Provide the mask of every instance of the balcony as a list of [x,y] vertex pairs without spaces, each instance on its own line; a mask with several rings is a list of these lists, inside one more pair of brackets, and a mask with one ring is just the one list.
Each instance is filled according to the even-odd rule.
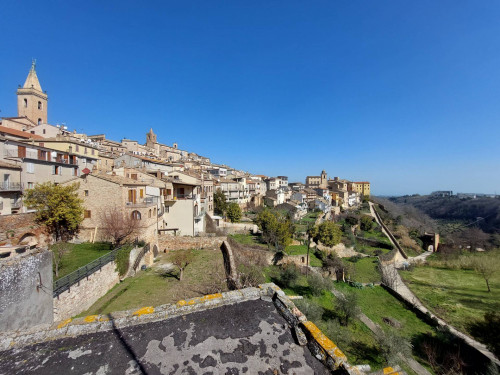
[[0,191],[22,191],[23,189],[23,184],[19,182],[3,182],[1,183],[0,184]]
[[198,196],[199,195],[193,194],[177,194],[173,196],[164,196],[164,201],[168,201],[185,200],[197,200]]
[[157,206],[158,204],[158,197],[148,197],[141,200],[138,200],[134,202],[127,202],[126,205],[128,207],[144,207]]

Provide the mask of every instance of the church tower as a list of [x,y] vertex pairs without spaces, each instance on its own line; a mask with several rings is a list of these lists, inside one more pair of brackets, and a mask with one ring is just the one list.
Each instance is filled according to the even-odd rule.
[[150,130],[146,135],[146,146],[151,148],[155,148],[155,144],[157,143],[157,137],[155,133],[153,131],[151,127]]
[[33,60],[31,68],[23,87],[19,87],[17,91],[18,101],[18,117],[26,117],[35,124],[47,123],[47,105],[48,97],[45,91],[43,92],[36,73],[36,60]]
[[325,170],[322,170],[321,175],[320,188],[326,188],[328,187],[327,178],[327,174]]

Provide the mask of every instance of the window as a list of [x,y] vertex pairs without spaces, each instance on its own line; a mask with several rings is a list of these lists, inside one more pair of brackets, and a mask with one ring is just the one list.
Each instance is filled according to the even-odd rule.
[[132,189],[128,191],[128,201],[131,203],[136,203],[136,190],[135,190]]
[[165,212],[168,213],[169,213],[169,210],[170,206],[165,206]]
[[133,211],[131,215],[132,217],[132,219],[137,220],[141,220],[141,215],[139,211],[135,210],[136,211]]
[[27,185],[28,189],[33,189],[34,187],[34,183],[32,182],[28,182]]
[[26,169],[27,173],[34,173],[34,164],[32,163],[26,163]]
[[38,110],[42,110],[43,108],[41,101],[38,101]]
[[76,176],[78,176],[78,169],[76,166],[73,171],[73,175]]
[[27,108],[28,104],[28,102],[26,98],[24,100],[24,107]]
[[89,210],[84,210],[84,218],[91,218],[91,211]]
[[89,196],[89,190],[84,190],[84,196]]
[[61,167],[59,166],[55,166],[54,164],[53,169],[53,170],[52,174],[55,175],[61,175]]
[[79,152],[79,145],[76,145],[75,150],[76,148],[76,152]]
[[95,150],[93,148],[91,153],[93,154],[91,155],[95,155]]
[[88,152],[87,148],[85,146],[84,150],[84,154],[87,154]]
[[143,198],[144,196],[144,190],[142,189],[140,189],[140,198]]
[[46,129],[44,129],[42,130],[43,134],[46,134]]
[[152,212],[151,208],[150,210],[149,208],[148,217],[151,218]]
[[38,118],[38,125],[41,125],[42,123],[42,119],[40,118]]

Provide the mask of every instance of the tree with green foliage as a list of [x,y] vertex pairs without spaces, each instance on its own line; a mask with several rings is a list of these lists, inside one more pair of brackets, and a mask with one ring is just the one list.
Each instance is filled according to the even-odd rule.
[[256,217],[255,221],[259,228],[262,232],[262,236],[264,240],[269,246],[273,246],[276,252],[284,252],[285,248],[291,243],[295,228],[289,218],[281,213],[272,211],[264,208]]
[[239,222],[242,216],[242,212],[240,206],[236,203],[232,202],[234,203],[230,203],[227,207],[226,214],[229,219],[232,223]]
[[357,225],[359,221],[357,216],[354,216],[350,215],[345,218],[345,222],[351,226]]
[[339,226],[334,223],[330,221],[326,221],[318,226],[311,230],[312,237],[316,242],[320,241],[324,246],[332,247],[336,245],[340,242],[342,236],[342,232]]
[[36,210],[35,216],[37,221],[45,226],[47,230],[54,238],[56,242],[61,240],[65,241],[69,239],[78,232],[79,226],[83,219],[83,202],[78,196],[77,191],[80,184],[65,185],[57,185],[51,182],[47,182],[42,184],[37,184],[33,189],[29,189],[25,192],[24,203],[27,207]]
[[360,226],[361,230],[365,231],[369,231],[373,229],[375,225],[374,219],[371,216],[367,215],[363,215],[360,220]]
[[360,310],[358,306],[358,299],[356,294],[352,292],[348,292],[342,296],[337,299],[336,308],[342,316],[343,320],[343,325],[348,326],[350,320],[355,317],[359,314]]
[[223,191],[222,191],[219,187],[213,195],[214,203],[214,213],[217,215],[224,215],[226,211],[227,207],[226,197]]

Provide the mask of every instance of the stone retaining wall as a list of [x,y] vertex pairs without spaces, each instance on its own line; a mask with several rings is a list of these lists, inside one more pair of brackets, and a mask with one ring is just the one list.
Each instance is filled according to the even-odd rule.
[[219,250],[222,243],[227,238],[222,236],[216,237],[192,237],[184,236],[159,236],[158,241],[159,250],[165,252],[172,250],[193,249],[200,249]]
[[116,264],[114,261],[107,264],[100,269],[74,285],[68,290],[62,293],[57,297],[54,298],[54,321],[58,321],[70,318],[81,313],[91,307],[97,300],[103,296],[115,285],[121,280],[116,269]]

